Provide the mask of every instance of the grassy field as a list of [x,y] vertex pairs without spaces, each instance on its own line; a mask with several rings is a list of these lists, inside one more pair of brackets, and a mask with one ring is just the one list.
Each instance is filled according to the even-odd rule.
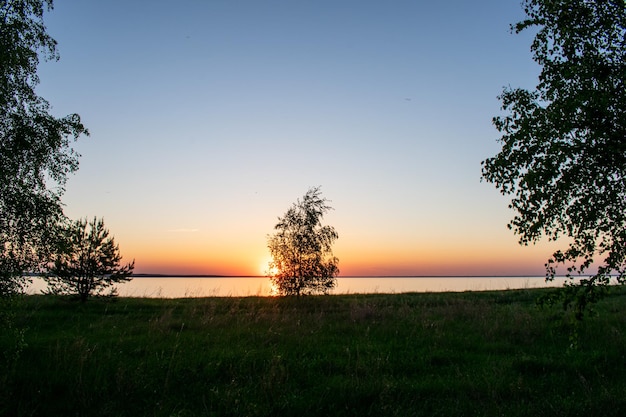
[[597,306],[598,314],[576,327],[558,308],[540,309],[534,304],[542,289],[488,292],[376,295],[349,295],[294,298],[111,299],[94,299],[84,304],[65,298],[31,295],[10,304],[11,319],[5,322],[0,341],[3,352],[0,380],[0,416],[481,416],[626,416],[626,291],[617,289]]

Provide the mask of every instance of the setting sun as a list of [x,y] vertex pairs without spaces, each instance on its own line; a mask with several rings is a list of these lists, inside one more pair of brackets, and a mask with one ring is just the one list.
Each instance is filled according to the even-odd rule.
[[272,258],[269,256],[264,259],[259,268],[259,272],[261,276],[269,276],[275,273],[275,268],[270,268],[270,263],[272,262]]

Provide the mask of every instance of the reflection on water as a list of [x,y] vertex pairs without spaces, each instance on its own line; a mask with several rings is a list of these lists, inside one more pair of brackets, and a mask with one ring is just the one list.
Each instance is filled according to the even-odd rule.
[[[549,286],[562,286],[565,279],[560,277],[547,284],[544,277],[338,277],[337,286],[331,294],[430,292],[481,291],[546,287]],[[172,298],[201,297],[254,296],[266,296],[273,295],[270,280],[265,277],[140,277],[125,283],[117,285],[119,295],[127,297]],[[37,277],[27,291],[32,294],[39,293],[45,288],[45,282]]]

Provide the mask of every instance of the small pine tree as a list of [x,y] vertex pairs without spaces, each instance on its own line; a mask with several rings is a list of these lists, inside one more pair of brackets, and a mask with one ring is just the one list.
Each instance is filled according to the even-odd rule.
[[54,262],[47,277],[48,288],[49,292],[57,294],[78,294],[84,303],[90,295],[99,295],[109,290],[110,295],[115,295],[114,284],[130,280],[134,266],[134,259],[130,264],[120,265],[122,257],[113,237],[109,237],[109,231],[105,228],[103,219],[94,218],[90,223],[85,219],[81,219],[69,224],[67,228],[58,252],[54,257]]

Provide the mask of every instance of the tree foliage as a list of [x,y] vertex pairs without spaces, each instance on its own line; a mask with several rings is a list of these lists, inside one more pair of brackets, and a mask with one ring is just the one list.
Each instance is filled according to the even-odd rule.
[[102,294],[107,290],[112,291],[115,283],[130,281],[135,261],[125,265],[121,265],[122,257],[113,237],[109,237],[109,230],[105,228],[103,220],[95,218],[89,222],[85,219],[81,219],[69,224],[65,231],[62,245],[54,256],[53,265],[50,269],[47,279],[50,292],[57,294],[78,294],[82,301],[86,301],[89,296]]
[[500,97],[505,115],[494,118],[494,125],[501,134],[502,149],[497,155],[482,162],[482,178],[492,183],[504,194],[513,196],[509,206],[517,212],[508,226],[519,235],[521,244],[534,243],[544,236],[553,241],[564,236],[569,245],[566,249],[556,251],[546,265],[547,279],[553,279],[560,265],[565,266],[569,278],[581,277],[579,281],[572,281],[567,303],[574,301],[580,316],[586,303],[595,297],[597,287],[607,285],[612,275],[616,275],[619,282],[624,283],[626,276],[626,42],[626,6],[624,0],[524,0],[523,5],[528,18],[511,27],[516,33],[531,29],[537,31],[531,47],[534,60],[542,67],[536,90],[506,88]]
[[327,205],[328,200],[321,197],[320,187],[315,187],[308,190],[302,199],[298,199],[278,222],[275,227],[276,233],[268,237],[268,246],[273,260],[269,263],[270,273],[270,278],[280,294],[285,295],[298,295],[318,293],[326,293],[336,285],[336,277],[339,273],[338,260],[332,253],[332,245],[339,236],[333,227],[321,224],[322,216],[332,208]]
[[0,0],[0,295],[19,291],[24,283],[23,271],[34,271],[47,260],[54,248],[55,231],[64,218],[60,200],[68,174],[75,171],[78,166],[78,154],[71,148],[71,142],[83,134],[88,134],[78,115],[73,114],[60,118],[51,115],[49,103],[34,91],[39,81],[37,73],[40,52],[45,59],[58,59],[55,40],[47,34],[43,21],[44,9],[52,9],[52,0]]

